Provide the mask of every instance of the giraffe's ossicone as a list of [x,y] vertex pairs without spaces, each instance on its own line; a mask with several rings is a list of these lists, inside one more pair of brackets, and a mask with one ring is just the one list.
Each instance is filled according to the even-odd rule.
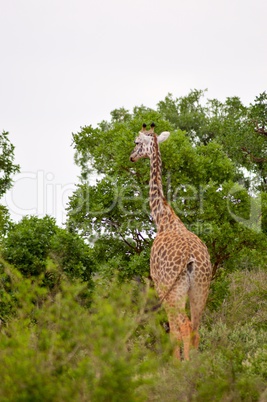
[[[163,192],[161,174],[162,167],[159,143],[165,141],[169,136],[170,132],[163,132],[158,136],[154,131],[154,124],[152,124],[150,130],[146,130],[145,123],[135,141],[135,147],[130,157],[131,162],[135,162],[141,158],[150,158],[150,204],[151,214],[156,225],[157,233],[151,250],[150,265],[150,273],[161,301],[164,305],[168,316],[171,336],[175,343],[174,355],[180,359],[180,348],[183,343],[183,350],[184,358],[188,360],[191,347],[197,348],[199,343],[199,325],[207,299],[212,273],[210,258],[207,248],[201,240],[193,233],[188,230],[165,199]],[[190,319],[186,313],[186,299],[189,298],[190,308]]]

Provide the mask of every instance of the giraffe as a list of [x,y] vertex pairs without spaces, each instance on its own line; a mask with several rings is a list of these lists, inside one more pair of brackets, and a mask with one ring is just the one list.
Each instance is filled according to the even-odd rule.
[[[150,168],[149,197],[151,214],[156,226],[157,233],[152,246],[150,260],[150,273],[160,300],[164,307],[168,317],[171,337],[175,343],[174,356],[180,360],[181,356],[180,348],[183,344],[183,356],[185,360],[189,360],[189,353],[191,348],[198,348],[200,338],[198,333],[201,318],[206,302],[212,275],[212,271],[209,254],[207,248],[195,234],[189,231],[165,199],[162,186],[161,172],[162,168],[161,157],[158,143],[165,141],[171,133],[165,131],[158,136],[154,131],[154,122],[148,131],[145,123],[135,141],[135,147],[130,156],[130,161],[135,162],[141,158],[150,158]],[[185,308],[187,298],[189,298],[191,319],[187,316]]]

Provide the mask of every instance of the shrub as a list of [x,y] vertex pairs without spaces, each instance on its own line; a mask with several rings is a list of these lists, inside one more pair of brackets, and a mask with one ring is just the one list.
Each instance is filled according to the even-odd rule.
[[9,230],[8,235],[4,242],[3,256],[7,261],[16,266],[17,269],[24,275],[28,277],[31,276],[37,276],[44,272],[46,267],[46,260],[49,251],[51,240],[56,231],[56,227],[55,220],[47,215],[41,219],[35,216],[25,217],[18,223],[13,225],[13,227]]
[[19,277],[19,284],[17,288],[17,298],[21,300],[16,315],[7,325],[2,327],[0,335],[0,354],[1,376],[0,397],[1,401],[19,400],[24,401],[89,401],[144,401],[146,398],[141,386],[149,382],[157,365],[156,355],[144,353],[144,341],[134,336],[143,314],[144,296],[142,292],[137,292],[133,284],[119,286],[102,283],[98,285],[90,311],[81,306],[80,297],[84,284],[62,282],[61,289],[53,298],[47,290],[39,286],[36,281]]
[[191,361],[179,363],[173,360],[171,343],[160,322],[165,319],[164,310],[153,312],[149,308],[154,302],[154,293],[148,286],[135,282],[121,284],[98,277],[95,281],[94,297],[89,309],[84,308],[81,296],[86,285],[79,281],[62,279],[61,285],[54,293],[41,286],[38,278],[26,279],[11,267],[2,262],[10,281],[10,286],[2,290],[7,293],[14,292],[16,312],[0,330],[0,356],[1,374],[0,401],[91,401],[96,402],[121,401],[208,402],[240,401],[245,402],[263,401],[266,384],[266,354],[267,334],[264,326],[254,325],[259,322],[260,316],[255,316],[256,306],[248,304],[248,312],[244,311],[248,295],[252,294],[264,310],[263,291],[266,285],[264,272],[238,272],[230,275],[229,295],[218,310],[206,311],[201,331],[200,351],[191,353]]

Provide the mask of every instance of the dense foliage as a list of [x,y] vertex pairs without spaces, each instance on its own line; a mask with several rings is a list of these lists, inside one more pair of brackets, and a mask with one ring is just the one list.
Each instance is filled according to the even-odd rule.
[[[153,110],[144,106],[136,107],[131,112],[123,108],[112,111],[110,122],[102,121],[96,128],[86,126],[72,136],[76,162],[81,168],[80,181],[69,202],[67,228],[59,228],[52,217],[26,216],[18,224],[11,221],[8,209],[0,205],[0,362],[1,368],[0,401],[155,401],[166,402],[267,401],[267,286],[267,238],[267,164],[267,93],[261,93],[250,106],[244,106],[238,97],[228,98],[223,102],[206,99],[204,91],[193,90],[185,97],[175,98],[170,94]],[[133,165],[129,160],[135,138],[143,122],[156,122],[156,132],[171,131],[170,139],[161,145],[164,191],[168,201],[189,229],[198,234],[209,247],[214,270],[214,278],[202,324],[200,350],[192,352],[192,361],[179,363],[173,361],[171,340],[165,335],[168,328],[164,309],[154,310],[158,300],[148,279],[150,249],[155,233],[148,202],[149,161],[144,159]],[[1,196],[12,184],[12,176],[19,168],[14,163],[14,146],[9,142],[8,133],[3,132],[0,141]]]
[[[129,155],[133,147],[133,140],[144,122],[157,122],[156,131],[171,130],[171,137],[161,146],[163,166],[163,180],[166,197],[188,228],[203,238],[209,248],[215,272],[222,266],[232,269],[238,265],[243,266],[251,249],[255,250],[253,265],[261,265],[266,244],[264,204],[264,176],[255,175],[258,171],[258,164],[244,156],[243,145],[248,144],[247,136],[257,136],[253,123],[258,110],[260,125],[265,128],[266,122],[262,110],[264,105],[266,111],[266,94],[262,95],[256,99],[256,103],[246,108],[238,98],[228,98],[224,105],[216,100],[209,100],[203,105],[202,99],[203,91],[193,91],[186,97],[175,99],[169,94],[164,101],[159,102],[157,111],[142,107],[134,108],[132,113],[123,109],[112,112],[111,122],[101,122],[96,129],[88,125],[73,137],[77,163],[81,168],[81,182],[69,203],[69,229],[78,233],[88,241],[93,243],[97,261],[104,262],[100,256],[104,254],[110,271],[112,267],[118,269],[122,277],[144,276],[148,274],[149,266],[149,252],[154,233],[154,227],[150,217],[148,201],[149,161],[140,161],[134,165],[129,160]],[[253,152],[263,156],[264,148],[262,142],[258,149],[254,148]],[[94,174],[97,178],[95,183],[89,182]]]
[[9,133],[4,131],[0,135],[0,199],[4,193],[12,186],[12,175],[19,171],[19,165],[14,164],[14,151],[15,147],[10,141],[8,137]]
[[59,285],[62,275],[66,275],[70,278],[78,278],[85,282],[91,288],[92,263],[92,259],[90,249],[78,235],[69,232],[57,226],[54,218],[47,216],[40,218],[34,216],[24,217],[18,224],[12,224],[2,244],[2,254],[6,261],[14,265],[26,278],[43,275],[43,283],[52,288]]
[[172,346],[160,322],[165,319],[164,310],[154,314],[146,313],[146,306],[153,302],[154,296],[148,286],[141,286],[135,282],[124,284],[102,280],[97,282],[90,309],[83,307],[83,285],[75,281],[64,280],[57,292],[53,294],[36,279],[23,279],[19,273],[2,261],[1,266],[1,281],[4,277],[9,279],[9,303],[17,302],[16,313],[7,325],[2,325],[0,332],[0,354],[1,374],[0,397],[1,401],[86,401],[158,401],[162,402],[187,401],[266,401],[267,321],[266,287],[267,281],[266,272],[252,272],[245,271],[231,274],[229,278],[231,283],[230,294],[220,311],[213,312],[207,308],[201,332],[202,341],[200,352],[192,354],[192,361],[175,364],[171,356]]

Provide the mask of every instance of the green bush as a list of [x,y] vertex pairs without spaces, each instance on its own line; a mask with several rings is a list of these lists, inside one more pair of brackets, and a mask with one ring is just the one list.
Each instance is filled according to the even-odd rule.
[[28,277],[31,276],[37,276],[45,272],[46,265],[46,261],[50,247],[52,237],[54,236],[56,229],[55,219],[48,216],[46,216],[42,219],[35,216],[31,216],[29,217],[25,217],[18,223],[13,225],[13,226],[9,231],[7,237],[4,242],[3,253],[4,258],[18,269],[24,275]]
[[77,283],[62,282],[60,291],[53,296],[44,288],[39,286],[37,281],[26,279],[17,275],[16,296],[20,301],[16,316],[0,329],[0,358],[1,372],[0,401],[16,400],[21,401],[89,401],[144,401],[146,398],[141,386],[149,382],[157,365],[156,355],[144,351],[144,341],[134,337],[143,315],[146,293],[137,291],[133,283],[119,287],[115,284],[98,283],[94,300],[89,311],[80,303],[84,285]]
[[[263,270],[245,271],[238,271],[223,277],[223,283],[226,279],[228,283],[228,288],[224,298],[219,309],[217,309],[217,312],[213,311],[208,315],[206,324],[211,325],[215,322],[223,321],[229,328],[233,328],[237,325],[245,325],[249,322],[251,326],[257,330],[262,329],[267,329],[267,271]],[[214,294],[211,291],[211,302]],[[220,288],[220,283],[214,286]],[[213,307],[209,304],[208,302],[208,307]],[[217,281],[220,282],[220,278]]]
[[57,228],[54,236],[52,237],[51,242],[49,254],[52,259],[63,272],[71,278],[79,278],[85,281],[90,282],[92,273],[94,267],[94,263],[93,259],[91,255],[92,254],[90,249],[80,236],[74,233],[71,233],[64,229]]
[[[55,292],[61,283],[61,279],[66,275],[70,278],[79,279],[87,283],[87,288],[84,292],[85,305],[89,303],[90,295],[92,291],[93,285],[91,278],[95,267],[95,263],[92,254],[92,250],[78,234],[71,233],[64,229],[57,227],[54,218],[47,216],[43,218],[39,218],[35,216],[29,216],[23,218],[18,224],[10,224],[6,237],[2,241],[2,254],[6,261],[14,265],[26,278],[39,277],[42,279],[42,285]],[[7,275],[2,273],[1,279],[2,283],[2,287],[7,287],[9,280]],[[3,311],[2,316],[7,313]]]
[[200,351],[191,351],[191,361],[177,363],[172,357],[172,345],[161,324],[166,318],[163,309],[152,312],[151,307],[155,302],[154,292],[145,284],[133,282],[123,284],[98,277],[95,281],[94,297],[89,309],[83,307],[82,295],[87,284],[63,276],[60,287],[52,292],[46,287],[41,286],[41,279],[25,278],[2,260],[2,269],[9,279],[9,285],[2,288],[2,294],[10,294],[17,303],[11,305],[13,313],[0,327],[0,362],[1,368],[0,401],[7,401],[105,401],[149,401],[178,402],[196,401],[205,402],[222,401],[252,402],[263,401],[266,384],[266,353],[267,335],[263,321],[264,317],[257,309],[257,303],[266,317],[264,295],[266,288],[266,275],[265,271],[232,273],[229,277],[229,293],[218,309],[206,310],[201,330]]

